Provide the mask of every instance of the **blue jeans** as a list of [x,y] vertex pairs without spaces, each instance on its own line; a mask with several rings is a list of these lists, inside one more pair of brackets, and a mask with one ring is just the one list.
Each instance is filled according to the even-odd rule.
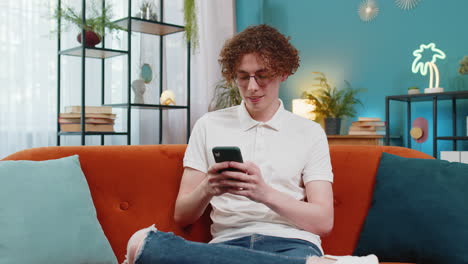
[[303,240],[260,235],[256,234],[220,243],[214,243],[210,244],[188,241],[171,233],[167,233],[158,231],[150,231],[146,238],[144,246],[140,254],[136,259],[135,264],[251,264],[305,264],[308,256],[322,256],[321,252],[315,244]]

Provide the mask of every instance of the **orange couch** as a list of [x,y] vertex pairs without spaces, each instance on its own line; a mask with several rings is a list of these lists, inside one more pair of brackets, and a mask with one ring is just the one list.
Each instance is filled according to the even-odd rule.
[[[186,145],[148,145],[144,146],[99,146],[47,147],[24,150],[8,156],[4,160],[39,160],[54,159],[75,154],[79,155],[83,172],[86,176],[101,225],[119,261],[123,262],[127,240],[137,230],[155,223],[158,229],[164,231],[171,231],[193,241],[209,241],[210,237],[209,227],[210,223],[208,212],[197,222],[188,228],[182,229],[174,223],[173,217],[175,201],[183,171],[182,161]],[[423,153],[406,148],[382,146],[346,146],[332,145],[330,151],[335,180],[334,185],[335,219],[334,229],[328,237],[323,238],[323,248],[327,254],[342,255],[352,254],[369,207],[381,152],[386,152],[404,157],[433,158]]]

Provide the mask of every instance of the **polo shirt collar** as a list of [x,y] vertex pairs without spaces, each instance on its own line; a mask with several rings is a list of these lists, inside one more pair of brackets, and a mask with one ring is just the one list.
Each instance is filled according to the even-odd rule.
[[260,124],[265,124],[266,126],[271,128],[277,131],[279,131],[281,126],[281,117],[284,111],[284,107],[283,103],[281,99],[278,99],[280,103],[280,105],[276,112],[271,119],[266,122],[260,122],[253,119],[248,112],[245,106],[245,105],[244,101],[242,101],[238,109],[238,115],[240,123],[241,128],[244,132]]

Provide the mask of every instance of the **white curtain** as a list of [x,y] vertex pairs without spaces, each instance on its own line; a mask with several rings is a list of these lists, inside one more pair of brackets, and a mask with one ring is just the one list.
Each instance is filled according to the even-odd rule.
[[[47,16],[56,6],[56,1],[30,0],[1,0],[0,8],[0,159],[19,150],[35,147],[56,145],[57,59],[57,40],[50,37],[50,31],[55,25]],[[215,83],[221,79],[220,70],[217,60],[219,52],[225,40],[233,35],[235,31],[234,0],[197,0],[197,8],[200,42],[199,48],[191,57],[191,127],[202,114],[206,113],[212,96]],[[186,55],[180,52],[186,46],[180,33],[165,38],[166,51],[163,60],[165,65],[163,89],[174,90],[178,104],[185,105],[186,65]],[[157,144],[159,136],[159,111],[147,110],[134,110],[132,117],[132,144]],[[80,103],[79,91],[80,87],[80,59],[62,56],[62,87],[67,88],[71,91],[62,93],[62,106]],[[122,56],[106,63],[106,89],[112,89],[106,96],[113,95],[107,102],[125,102],[127,96],[120,92],[127,82],[126,76],[118,73],[126,70],[126,59]],[[163,143],[186,143],[186,132],[185,111],[177,110],[163,111]],[[86,104],[100,105],[100,74],[100,60],[86,60]],[[151,53],[158,52],[158,45],[153,38],[143,35],[132,42],[132,46],[141,48],[140,54],[132,56],[132,66],[148,62],[155,67],[159,58]],[[182,16],[183,0],[165,0],[165,23],[183,24]],[[61,136],[61,145],[80,145],[79,136]],[[126,144],[125,136],[106,136],[106,144]],[[155,78],[148,88],[156,90],[159,83],[159,69],[154,67]],[[157,103],[158,99],[154,90],[144,95],[150,104]],[[86,137],[86,145],[100,145],[99,136]],[[77,36],[75,31],[61,43],[63,49]],[[125,119],[120,117],[116,125],[116,130],[125,130]],[[112,40],[111,48],[117,48],[126,41],[125,36],[118,41]],[[116,110],[117,114],[124,117],[124,111]],[[132,80],[137,76],[137,72],[132,70]],[[122,10],[116,5],[116,14]]]
[[56,56],[57,48],[55,39],[49,37],[52,24],[44,15],[53,4],[37,0],[30,1],[2,0],[0,4],[0,126],[0,159],[18,150],[33,147],[56,145],[56,119],[55,115],[56,109]]
[[235,0],[218,0],[214,1],[208,0],[198,0],[196,2],[198,9],[198,20],[200,41],[199,50],[192,58],[192,85],[193,89],[192,98],[191,125],[193,125],[197,119],[207,112],[209,104],[213,96],[216,83],[221,80],[221,69],[218,62],[219,53],[226,40],[234,35],[236,31],[235,10]]

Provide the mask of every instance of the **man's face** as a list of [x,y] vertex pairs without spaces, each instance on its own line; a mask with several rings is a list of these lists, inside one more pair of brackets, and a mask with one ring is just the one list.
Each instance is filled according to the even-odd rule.
[[276,76],[272,76],[272,74],[262,62],[257,55],[253,53],[250,53],[243,56],[237,69],[235,79],[242,97],[245,103],[247,109],[253,118],[265,116],[271,117],[276,112],[278,105],[280,83],[286,79],[286,77]]

